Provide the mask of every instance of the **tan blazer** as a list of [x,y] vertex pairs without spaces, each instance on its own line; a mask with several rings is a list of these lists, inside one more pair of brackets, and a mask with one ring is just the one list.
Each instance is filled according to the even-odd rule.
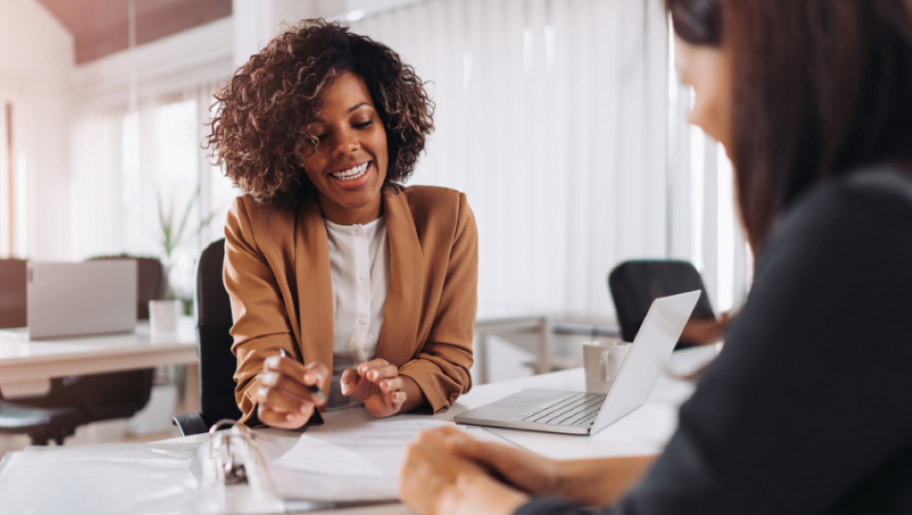
[[[474,217],[463,194],[453,190],[423,186],[407,187],[395,186],[384,190],[382,200],[390,250],[390,283],[376,356],[398,366],[401,374],[414,379],[435,413],[446,409],[471,386],[472,344],[477,298],[477,235]],[[294,210],[262,207],[247,196],[235,200],[227,216],[224,279],[231,301],[234,323],[231,331],[234,341],[232,349],[238,360],[236,397],[245,423],[256,415],[257,376],[264,360],[283,349],[307,363],[322,362],[332,371],[333,351],[333,301],[328,242],[322,212],[315,201]],[[322,390],[329,391],[331,378],[327,378]]]

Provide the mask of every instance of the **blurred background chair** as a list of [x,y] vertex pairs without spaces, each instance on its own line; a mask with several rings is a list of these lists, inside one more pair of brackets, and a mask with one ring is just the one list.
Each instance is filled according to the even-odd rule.
[[202,252],[197,269],[197,286],[195,298],[195,309],[197,320],[197,347],[199,359],[200,395],[201,412],[180,415],[173,419],[184,436],[208,431],[210,426],[222,418],[240,419],[241,413],[236,403],[234,374],[238,363],[231,349],[233,341],[230,331],[233,321],[229,298],[222,279],[225,240],[221,239],[212,243]]
[[27,323],[26,314],[26,291],[27,285],[26,281],[27,261],[19,259],[0,259],[0,328],[8,328],[25,327]]
[[[99,421],[131,417],[144,407],[149,401],[155,376],[155,368],[143,369],[92,375],[52,378],[50,391],[46,396],[9,400],[0,400],[0,433],[29,435],[33,445],[46,445],[51,439],[61,445],[64,438],[73,434],[78,426]],[[148,301],[164,298],[167,288],[167,276],[161,262],[155,258],[136,258],[128,256],[113,256],[94,259],[136,259],[138,267],[137,309],[138,319],[148,319]],[[10,292],[16,292],[21,285],[23,305],[21,311],[25,314],[25,261],[21,261],[21,281],[15,277],[20,265],[0,263],[0,287],[10,286]],[[6,309],[0,301],[0,313],[18,313],[14,308]],[[21,320],[9,319],[18,323],[12,327],[26,326],[25,315]],[[0,299],[6,298],[6,289],[0,292]],[[10,277],[3,277],[8,270]]]
[[610,292],[614,303],[623,341],[633,341],[652,303],[656,298],[698,290],[702,293],[678,345],[682,347],[712,343],[720,339],[725,320],[717,321],[700,274],[690,262],[674,260],[632,260],[623,262],[614,268],[609,275],[608,282]]

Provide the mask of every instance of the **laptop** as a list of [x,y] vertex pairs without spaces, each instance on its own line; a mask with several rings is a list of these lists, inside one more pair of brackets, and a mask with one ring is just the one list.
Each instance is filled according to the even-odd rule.
[[0,330],[0,337],[27,340],[61,337],[134,332],[137,320],[137,288],[138,274],[136,260],[100,260],[78,263],[46,262],[28,262],[26,270],[26,327]]
[[700,290],[656,299],[652,304],[607,394],[541,389],[527,389],[494,402],[458,415],[454,418],[455,422],[463,424],[581,435],[595,434],[645,403],[674,348],[701,294]]

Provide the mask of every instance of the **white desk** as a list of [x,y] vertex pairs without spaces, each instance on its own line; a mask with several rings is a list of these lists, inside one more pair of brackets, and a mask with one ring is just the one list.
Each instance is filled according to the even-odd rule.
[[9,399],[46,394],[50,390],[50,378],[153,367],[170,364],[197,364],[196,338],[193,319],[186,317],[180,320],[177,332],[152,336],[147,322],[141,322],[134,333],[31,341],[19,341],[0,338],[0,391],[4,397]]
[[[662,377],[659,381],[646,404],[594,436],[576,436],[503,429],[488,429],[493,433],[512,443],[545,456],[564,459],[587,457],[626,456],[659,453],[677,427],[677,413],[679,405],[693,393],[692,383],[673,380]],[[477,407],[523,389],[532,387],[577,390],[584,390],[584,376],[581,368],[479,386],[463,397],[448,411],[433,418],[450,421],[460,412]],[[707,346],[674,352],[668,367],[675,373],[684,374],[694,371],[716,356],[717,346]],[[405,515],[409,513],[405,506],[394,504],[353,509],[322,512],[360,515]],[[326,424],[375,420],[362,409],[349,409],[325,414]],[[298,433],[273,429],[259,430],[275,437],[298,438]],[[167,441],[175,443],[205,442],[206,435],[195,435]],[[243,499],[246,494],[241,491],[235,499]]]
[[[205,452],[205,447],[190,444],[206,443],[207,434],[160,442],[152,453],[152,473],[144,478],[142,467],[119,468],[124,460],[149,460],[148,452],[125,447],[125,456],[117,456],[116,445],[60,450],[65,456],[48,454],[35,465],[36,454],[32,454],[32,464],[14,472],[6,468],[4,479],[17,480],[12,483],[0,482],[5,507],[11,507],[13,512],[34,509],[37,497],[44,508],[55,507],[57,512],[78,509],[83,511],[115,513],[140,510],[149,503],[154,503],[154,495],[144,500],[144,489],[157,487],[170,512],[191,513],[210,512],[205,500],[218,501],[187,466],[186,453]],[[539,453],[560,458],[627,455],[659,452],[675,429],[677,406],[692,393],[692,386],[684,382],[662,379],[645,405],[594,436],[575,436],[505,430],[492,430],[500,437]],[[583,383],[582,370],[575,369],[478,387],[460,400],[450,411],[435,417],[440,420],[449,420],[460,411],[476,407],[527,387],[544,387],[580,389]],[[278,512],[281,507],[276,501],[254,497],[249,485],[228,486],[223,492],[224,505],[230,510],[252,513]],[[670,367],[678,373],[690,372],[715,354],[715,347],[680,351],[673,356]],[[402,504],[387,504],[332,512],[359,515],[404,515],[409,512]],[[289,449],[299,438],[298,432],[267,429],[258,431],[255,437]],[[375,420],[362,409],[349,409],[326,414],[327,426],[349,422]],[[96,469],[75,479],[72,470],[86,471],[100,457],[92,453],[113,453],[116,467],[98,475]],[[182,473],[177,476],[180,486],[167,482],[171,472],[177,473],[175,463],[181,463]],[[122,471],[126,476],[102,477],[113,470]],[[3,467],[10,466],[11,460],[24,459],[25,453],[14,455]],[[54,448],[35,452],[55,453]],[[170,458],[168,446],[176,451]]]

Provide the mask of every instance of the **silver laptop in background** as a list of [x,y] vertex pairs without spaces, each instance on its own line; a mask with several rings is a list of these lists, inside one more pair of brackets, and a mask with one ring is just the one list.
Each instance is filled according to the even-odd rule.
[[30,340],[74,336],[131,332],[135,330],[137,319],[137,261],[127,260],[99,260],[79,263],[45,262],[28,262],[26,273],[27,327],[1,330],[0,337]]
[[527,389],[497,401],[457,415],[454,419],[456,423],[569,434],[595,434],[645,403],[674,348],[700,296],[700,290],[657,299],[652,304],[613,383],[606,394],[596,394],[543,389]]

